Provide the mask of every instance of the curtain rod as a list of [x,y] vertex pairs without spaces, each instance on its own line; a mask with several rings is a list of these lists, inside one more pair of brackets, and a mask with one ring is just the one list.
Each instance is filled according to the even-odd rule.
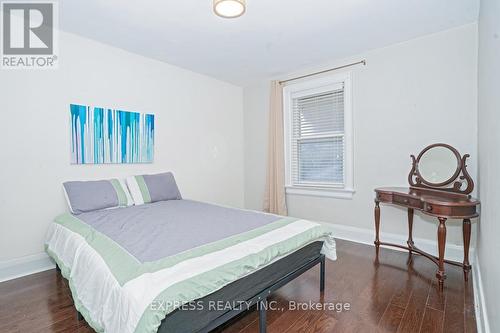
[[292,78],[285,80],[279,81],[279,85],[287,82],[293,81],[312,76],[325,73],[336,70],[342,69],[347,67],[354,66],[360,64],[366,65],[366,60],[363,60],[356,62],[329,69],[316,72]]

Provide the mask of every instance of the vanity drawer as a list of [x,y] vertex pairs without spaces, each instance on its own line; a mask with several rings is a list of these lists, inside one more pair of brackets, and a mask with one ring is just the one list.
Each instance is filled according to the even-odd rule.
[[394,195],[393,199],[393,203],[398,204],[405,206],[408,206],[416,208],[422,208],[422,202],[420,199],[414,198],[410,198],[406,196]]

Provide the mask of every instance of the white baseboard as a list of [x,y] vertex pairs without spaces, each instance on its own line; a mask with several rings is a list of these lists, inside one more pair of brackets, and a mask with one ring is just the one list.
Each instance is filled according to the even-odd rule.
[[[37,254],[0,262],[0,282],[9,280],[47,270],[55,268],[55,265],[51,258],[45,253]],[[335,238],[343,239],[359,243],[367,244],[373,246],[374,234],[373,230],[329,223],[323,223],[333,229]],[[463,257],[463,247],[458,245],[447,244],[445,252],[446,259],[458,261],[462,261]],[[437,254],[437,247],[436,242],[429,240],[416,238],[415,243],[423,250],[433,254]],[[403,235],[381,232],[381,239],[388,242],[395,243],[406,244],[406,239]],[[471,262],[474,262],[475,257],[475,249],[471,248],[470,253]]]
[[[333,229],[335,239],[336,238],[374,246],[375,235],[374,230],[342,225],[327,223],[323,223],[323,224]],[[463,246],[452,244],[446,244],[445,253],[445,258],[448,260],[463,262]],[[413,239],[418,248],[434,255],[437,255],[437,242],[431,240],[416,238]],[[399,244],[406,245],[407,237],[399,234],[387,233],[381,232],[380,237],[381,241]],[[472,264],[475,259],[475,249],[470,247],[469,255]],[[390,247],[393,249],[403,251],[402,249],[394,248]]]
[[5,261],[0,261],[0,282],[6,281],[47,270],[55,268],[55,264],[49,256],[45,253],[41,253],[37,254],[14,259]]
[[491,333],[488,319],[485,299],[480,268],[479,261],[476,253],[475,258],[476,264],[472,266],[473,281],[474,301],[475,305],[475,309],[477,328],[478,333]]

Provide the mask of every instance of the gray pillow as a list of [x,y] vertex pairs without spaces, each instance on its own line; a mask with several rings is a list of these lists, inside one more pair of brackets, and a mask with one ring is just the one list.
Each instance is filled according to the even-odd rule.
[[135,176],[127,178],[127,185],[134,201],[135,205],[160,201],[174,200],[178,200],[182,199],[174,177],[171,172],[168,172],[159,174]]
[[72,213],[77,214],[102,209],[118,207],[123,207],[132,205],[133,203],[124,181],[116,179],[109,180],[87,181],[69,181],[62,184],[65,192],[68,205]]

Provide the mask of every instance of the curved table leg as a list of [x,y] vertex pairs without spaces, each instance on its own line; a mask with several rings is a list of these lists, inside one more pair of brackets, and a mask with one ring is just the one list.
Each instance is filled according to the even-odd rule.
[[410,256],[412,255],[412,251],[411,248],[414,244],[412,236],[413,228],[413,223],[414,209],[412,208],[408,208],[408,237],[407,244],[410,249],[409,252]]
[[379,238],[380,220],[380,212],[379,201],[376,200],[375,203],[375,208],[374,212],[375,220],[375,233],[376,231],[375,239],[374,243],[376,248],[376,253],[378,257],[379,251],[380,242]]
[[463,269],[465,282],[466,281],[468,281],[468,274],[471,268],[471,266],[469,262],[469,249],[470,245],[471,229],[471,223],[470,219],[464,219],[463,222],[463,234],[464,254]]
[[439,290],[443,290],[444,285],[444,281],[446,277],[444,266],[445,242],[446,244],[446,228],[445,223],[447,218],[442,217],[438,217],[439,221],[438,232],[438,241],[439,263],[439,267],[436,276],[438,278],[439,286]]

